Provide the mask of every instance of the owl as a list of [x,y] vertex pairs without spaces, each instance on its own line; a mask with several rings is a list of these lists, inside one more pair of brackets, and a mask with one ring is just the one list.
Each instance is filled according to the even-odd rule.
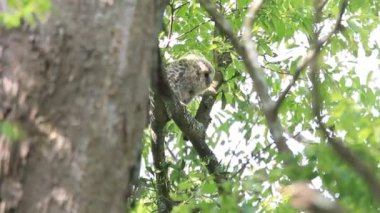
[[215,71],[211,64],[206,59],[201,56],[193,54],[189,54],[171,63],[167,66],[165,70],[169,84],[174,93],[177,97],[182,103],[187,104],[196,96],[202,94],[211,84],[214,77]]

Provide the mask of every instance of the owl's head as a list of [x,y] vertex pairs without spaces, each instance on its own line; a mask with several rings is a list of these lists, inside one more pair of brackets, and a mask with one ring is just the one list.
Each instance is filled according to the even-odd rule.
[[213,67],[209,61],[202,56],[194,54],[188,54],[181,58],[183,59],[190,60],[195,62],[198,68],[199,69],[196,69],[199,79],[204,80],[204,82],[207,87],[211,84],[215,74],[215,71]]

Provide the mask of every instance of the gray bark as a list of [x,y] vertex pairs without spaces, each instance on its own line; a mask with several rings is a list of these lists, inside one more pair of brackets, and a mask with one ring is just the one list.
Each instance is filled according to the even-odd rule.
[[26,135],[17,142],[11,143],[4,138],[0,138],[0,212],[75,212],[124,212],[126,208],[126,194],[130,176],[129,171],[135,165],[142,136],[142,131],[146,124],[150,78],[150,67],[152,59],[152,50],[156,43],[155,6],[149,0],[101,1],[61,1],[55,0],[53,4],[52,12],[47,22],[35,27],[24,26],[20,29],[10,30],[0,29],[0,119],[13,121],[18,124]]

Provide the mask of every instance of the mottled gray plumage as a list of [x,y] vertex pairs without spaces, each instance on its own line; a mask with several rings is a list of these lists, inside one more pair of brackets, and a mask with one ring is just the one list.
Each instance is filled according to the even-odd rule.
[[187,104],[197,95],[202,93],[211,85],[215,72],[215,71],[211,64],[204,58],[200,56],[192,54],[189,54],[169,64],[166,69],[167,78],[172,89],[174,93],[182,103]]

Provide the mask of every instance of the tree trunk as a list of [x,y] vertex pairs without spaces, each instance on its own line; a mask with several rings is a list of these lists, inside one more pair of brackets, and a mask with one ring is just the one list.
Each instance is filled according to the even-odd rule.
[[11,143],[4,138],[0,137],[0,212],[92,212],[125,212],[127,187],[129,183],[130,169],[135,165],[144,127],[146,126],[152,52],[156,42],[155,4],[148,0],[102,1],[55,1],[48,21],[35,27],[22,26],[19,30],[0,30],[0,120],[10,120],[18,124],[24,132],[24,137],[17,142]]

